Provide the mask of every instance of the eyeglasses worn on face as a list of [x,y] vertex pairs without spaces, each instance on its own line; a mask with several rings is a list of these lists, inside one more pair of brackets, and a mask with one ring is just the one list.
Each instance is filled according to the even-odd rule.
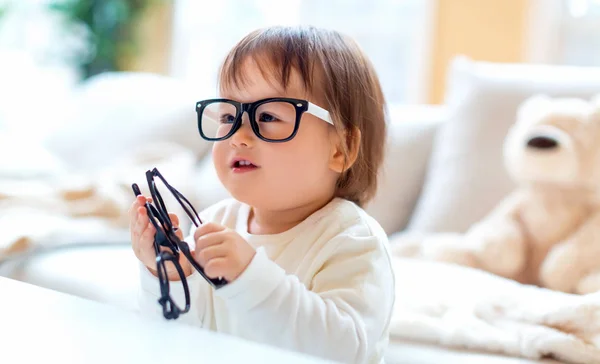
[[242,117],[244,112],[248,113],[250,125],[256,136],[262,140],[269,142],[285,142],[293,139],[298,131],[302,114],[306,112],[315,116],[332,125],[334,124],[329,112],[321,107],[306,100],[291,98],[271,98],[263,99],[250,103],[243,103],[228,99],[221,98],[204,100],[196,103],[196,110],[198,121],[198,127],[201,137],[208,141],[222,141],[232,136],[242,125]]
[[[154,238],[154,248],[156,255],[156,265],[161,297],[158,301],[163,310],[163,316],[167,319],[177,319],[180,315],[188,312],[190,308],[190,295],[186,277],[179,261],[179,254],[182,253],[190,263],[213,288],[217,289],[227,284],[226,280],[220,278],[214,279],[208,277],[201,266],[194,260],[187,243],[178,238],[164,201],[156,186],[155,177],[161,180],[181,206],[192,222],[197,227],[202,223],[196,211],[187,198],[169,184],[158,170],[155,168],[146,172],[146,177],[153,203],[146,202],[145,206],[150,221],[156,231]],[[185,304],[183,309],[178,306],[170,295],[170,284],[175,283],[169,281],[166,265],[169,261],[175,266],[184,290]],[[139,187],[134,183],[132,188],[136,196],[141,194]]]

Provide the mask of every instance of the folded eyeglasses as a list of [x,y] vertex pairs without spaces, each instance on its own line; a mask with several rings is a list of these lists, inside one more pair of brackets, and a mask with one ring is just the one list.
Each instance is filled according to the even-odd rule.
[[[177,319],[180,315],[188,312],[190,308],[190,297],[189,288],[185,274],[179,262],[181,252],[191,265],[213,288],[217,289],[227,284],[226,280],[219,278],[214,279],[207,276],[201,266],[194,260],[188,244],[180,239],[176,234],[177,229],[174,227],[163,199],[156,186],[155,178],[159,178],[178,202],[196,227],[203,223],[192,205],[182,194],[169,184],[158,170],[154,169],[146,171],[146,178],[153,203],[146,201],[145,206],[150,221],[156,231],[154,238],[154,248],[156,255],[156,270],[159,282],[161,296],[157,302],[162,306],[163,316],[167,319]],[[183,309],[178,306],[170,295],[170,282],[168,278],[166,263],[170,262],[175,266],[184,290],[185,305]],[[132,186],[133,191],[136,196],[142,194],[138,186],[135,182]]]

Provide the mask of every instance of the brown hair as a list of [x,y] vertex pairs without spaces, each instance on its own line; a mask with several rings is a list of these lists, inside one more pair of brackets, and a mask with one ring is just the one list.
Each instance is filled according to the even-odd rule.
[[337,32],[313,27],[272,27],[254,31],[242,39],[230,52],[226,57],[219,72],[219,86],[222,93],[233,85],[237,87],[245,82],[243,67],[245,60],[253,59],[264,75],[272,77],[286,89],[292,70],[298,72],[304,83],[304,88],[315,101],[330,112],[339,135],[345,140],[344,150],[348,159],[353,137],[359,129],[361,137],[356,160],[339,178],[336,188],[336,196],[344,198],[363,206],[374,196],[377,188],[378,171],[383,159],[386,134],[385,101],[377,75],[371,63],[356,43],[349,38]]

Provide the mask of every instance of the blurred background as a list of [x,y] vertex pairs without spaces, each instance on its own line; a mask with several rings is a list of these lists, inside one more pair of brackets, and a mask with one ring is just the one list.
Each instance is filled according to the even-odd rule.
[[[380,77],[390,109],[388,144],[377,195],[365,209],[380,222],[394,245],[394,236],[403,232],[463,232],[491,211],[516,186],[503,168],[503,142],[522,101],[537,93],[587,98],[600,93],[600,0],[0,0],[0,274],[57,290],[135,309],[139,269],[130,247],[128,210],[133,200],[131,184],[136,181],[147,195],[144,171],[155,167],[200,210],[228,196],[215,174],[208,144],[202,141],[196,127],[195,101],[216,96],[217,68],[228,50],[241,38],[257,28],[273,25],[309,24],[334,29],[353,37],[370,57]],[[167,207],[183,216],[174,200],[167,198]],[[27,254],[47,246],[49,254]],[[432,363],[451,362],[438,357]],[[190,221],[182,221],[185,230]]]
[[579,65],[599,65],[600,58],[600,0],[287,0],[232,0],[214,1],[192,0],[0,0],[0,130],[36,129],[38,133],[47,133],[61,124],[60,118],[51,120],[35,115],[25,118],[22,110],[51,106],[67,97],[74,86],[100,73],[110,71],[138,71],[170,76],[190,84],[202,94],[214,91],[217,66],[228,49],[243,36],[256,28],[276,24],[310,24],[337,29],[355,38],[371,57],[381,78],[389,103],[441,103],[448,63],[456,54],[464,54],[476,60],[499,62],[531,62]]
[[[48,213],[57,202],[70,205],[58,211],[71,216],[113,216],[121,226],[127,225],[122,215],[131,191],[121,191],[121,195],[105,186],[127,185],[147,167],[163,163],[174,171],[211,169],[210,158],[203,158],[209,146],[200,139],[195,126],[194,101],[216,96],[217,68],[230,48],[245,35],[262,26],[308,24],[338,30],[357,40],[374,64],[396,121],[427,120],[447,106],[449,95],[460,95],[468,80],[482,78],[477,63],[568,66],[593,69],[600,65],[600,0],[0,0],[0,225],[6,216],[14,217],[15,197],[7,210],[7,196],[32,198],[35,193],[23,192],[23,181],[35,182],[29,188],[45,197],[44,187],[55,194],[42,209],[37,201],[26,206]],[[543,82],[563,85],[558,88],[572,91],[585,83],[572,81],[573,87],[563,83],[573,76],[562,76],[561,82],[551,78],[563,73],[538,66],[519,72],[507,71],[505,81],[517,77],[526,80],[531,72],[540,74],[522,85],[513,85],[516,93],[502,95],[491,107],[498,108],[503,99],[537,84],[541,91],[551,90]],[[204,187],[198,199],[203,206],[225,195],[213,174],[210,182],[190,186],[190,194]],[[473,63],[462,71],[452,61],[463,56]],[[512,108],[516,107],[516,98],[499,126],[512,122]],[[479,120],[488,119],[495,111],[480,111]],[[173,177],[180,185],[189,181],[185,174]],[[184,158],[186,165],[172,163],[169,158]],[[481,103],[472,100],[461,102],[473,107]],[[494,132],[499,141],[504,129]],[[493,66],[490,75],[500,75]],[[31,219],[25,212],[23,222]],[[164,143],[160,148],[151,143]]]
[[[512,110],[520,99],[511,99],[512,95],[526,96],[527,88],[537,85],[539,91],[551,91],[552,84],[568,93],[585,86],[590,77],[583,71],[580,82],[561,72],[570,66],[593,70],[600,64],[600,0],[218,0],[0,0],[0,177],[41,182],[52,191],[63,188],[70,193],[76,174],[84,180],[83,185],[96,184],[84,192],[56,197],[64,202],[88,198],[99,191],[98,181],[102,168],[111,170],[112,175],[102,189],[119,178],[126,182],[134,179],[130,175],[162,161],[175,172],[185,169],[168,161],[168,147],[158,148],[150,142],[168,142],[174,156],[181,156],[175,148],[185,147],[195,160],[186,162],[196,170],[203,163],[210,169],[210,159],[202,158],[209,147],[198,137],[193,107],[195,100],[216,96],[217,69],[228,50],[241,38],[257,28],[273,25],[307,24],[335,29],[356,39],[371,59],[380,77],[386,97],[396,120],[422,120],[424,115],[438,112],[452,94],[458,97],[472,79],[484,78],[477,65],[494,64],[488,74],[501,80],[520,79],[526,83],[513,85],[514,92],[496,97],[491,110],[480,111],[477,118],[482,121],[499,115],[496,111],[504,100],[513,100],[495,134],[498,141],[513,118]],[[96,215],[111,210],[103,205],[108,195],[118,206],[112,207],[117,217],[130,197],[130,191],[119,197],[112,191],[104,194],[97,206],[75,208],[80,215]],[[502,64],[531,65],[523,71],[502,73]],[[455,66],[452,78],[453,61],[459,57],[470,59],[472,66]],[[14,196],[16,191],[0,186],[0,196]],[[48,186],[46,177],[62,182]],[[0,217],[8,215],[7,210],[0,205]],[[479,101],[462,101],[474,108]],[[40,185],[32,185],[31,190],[42,191]],[[418,114],[412,106],[422,107]],[[209,185],[219,185],[213,179]],[[67,214],[74,214],[69,206]]]

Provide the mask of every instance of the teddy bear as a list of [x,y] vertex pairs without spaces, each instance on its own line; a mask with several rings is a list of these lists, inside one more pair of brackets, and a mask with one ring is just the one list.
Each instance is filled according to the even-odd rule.
[[521,103],[516,114],[516,121],[511,127],[504,141],[503,154],[505,168],[515,183],[515,189],[486,216],[474,224],[464,233],[403,234],[394,246],[394,255],[420,258],[468,266],[523,283],[568,293],[583,294],[600,291],[600,161],[600,97],[590,100],[572,97],[553,97],[537,93]]

